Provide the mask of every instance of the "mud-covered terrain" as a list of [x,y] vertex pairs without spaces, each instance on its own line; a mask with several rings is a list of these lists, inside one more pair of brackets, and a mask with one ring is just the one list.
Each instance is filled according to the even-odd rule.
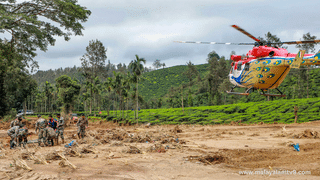
[[[320,179],[320,158],[319,154],[320,144],[320,122],[314,122],[288,125],[280,124],[237,125],[239,124],[210,126],[190,125],[171,126],[167,125],[159,126],[121,126],[108,122],[97,122],[88,124],[87,135],[83,141],[76,138],[76,126],[72,125],[66,128],[65,132],[66,142],[57,146],[40,147],[36,144],[28,144],[28,149],[18,148],[10,151],[8,144],[9,138],[6,133],[8,124],[1,124],[0,137],[1,144],[0,161],[0,179],[152,179],[156,180],[173,179],[291,179]],[[28,124],[30,135],[29,140],[37,139],[32,122]],[[72,141],[76,140],[76,144],[68,148],[63,146]],[[292,145],[300,144],[300,152],[296,151]]]

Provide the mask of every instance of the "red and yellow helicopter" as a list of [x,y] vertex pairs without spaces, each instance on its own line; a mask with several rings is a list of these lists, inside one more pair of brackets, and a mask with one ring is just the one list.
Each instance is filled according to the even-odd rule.
[[[245,57],[238,55],[232,55],[231,58],[233,61],[231,65],[232,67],[229,74],[229,79],[232,84],[235,85],[230,91],[227,91],[228,94],[244,95],[248,95],[255,90],[261,90],[261,94],[265,96],[275,96],[282,97],[286,96],[277,88],[283,81],[289,72],[291,68],[298,68],[303,65],[320,65],[320,51],[316,54],[305,54],[305,50],[301,50],[296,54],[289,53],[286,49],[273,46],[280,43],[269,43],[264,44],[258,39],[236,25],[232,25],[232,27],[238,30],[254,40],[255,40],[255,43],[228,43],[206,42],[180,41],[174,41],[181,43],[213,44],[244,45],[254,45],[253,49],[248,52]],[[319,43],[320,40],[312,40],[310,41],[296,41],[282,42],[279,44],[290,44]],[[237,87],[247,88],[244,93],[236,92],[232,91]],[[275,89],[281,94],[272,94],[264,93],[269,89]]]

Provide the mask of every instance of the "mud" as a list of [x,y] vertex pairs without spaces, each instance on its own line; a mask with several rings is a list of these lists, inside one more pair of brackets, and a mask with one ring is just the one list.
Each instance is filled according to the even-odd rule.
[[[66,128],[65,133],[66,144],[73,140],[77,141],[73,146],[66,148],[63,143],[56,146],[40,147],[36,144],[28,144],[28,149],[18,148],[10,151],[7,143],[9,139],[6,134],[7,123],[2,123],[0,133],[0,179],[158,179],[271,179],[320,179],[319,153],[320,143],[319,135],[320,131],[320,122],[287,125],[279,124],[272,124],[246,125],[239,122],[228,125],[205,126],[195,125],[185,125],[175,126],[165,125],[120,126],[116,123],[104,122],[89,123],[85,139],[81,140],[76,137],[77,128],[73,125]],[[301,172],[308,173],[303,175],[285,174],[264,174],[242,175],[242,171],[279,171]],[[32,123],[32,119],[28,125],[29,132],[34,132]],[[37,135],[33,133],[27,139],[32,140],[37,139]],[[292,146],[299,143],[300,151],[296,151]],[[25,162],[29,169],[22,164]]]

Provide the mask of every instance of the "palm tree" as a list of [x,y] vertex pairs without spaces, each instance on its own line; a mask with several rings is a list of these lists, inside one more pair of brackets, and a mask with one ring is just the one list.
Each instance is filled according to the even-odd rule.
[[[129,65],[129,67],[132,71],[134,75],[136,78],[136,104],[137,102],[136,107],[136,117],[138,120],[138,110],[139,106],[138,101],[138,88],[139,78],[143,72],[144,68],[142,63],[141,65],[141,62],[146,63],[146,60],[143,58],[139,58],[139,56],[137,55],[135,55],[136,59],[132,60]],[[137,119],[137,123],[138,125],[138,121]]]
[[114,70],[113,72],[114,76],[113,86],[112,86],[115,91],[119,96],[119,104],[120,116],[121,118],[121,114],[122,100],[122,96],[124,85],[125,81],[124,83],[124,78],[122,73],[121,72],[117,72],[117,74]]

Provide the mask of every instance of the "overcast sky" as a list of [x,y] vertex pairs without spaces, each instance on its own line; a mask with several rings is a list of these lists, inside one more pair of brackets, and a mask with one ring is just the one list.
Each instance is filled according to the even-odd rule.
[[[124,63],[128,64],[137,54],[141,57],[146,59],[148,68],[158,58],[168,66],[183,65],[189,60],[196,64],[206,63],[207,54],[214,50],[221,56],[229,57],[232,50],[241,55],[247,53],[253,46],[215,45],[187,44],[174,43],[175,40],[192,41],[238,42],[253,42],[253,40],[231,27],[230,25],[235,24],[246,30],[256,37],[263,36],[268,32],[278,36],[283,41],[300,40],[305,33],[310,33],[320,38],[320,23],[319,0],[310,0],[306,1],[298,0],[209,0],[93,0],[78,0],[80,5],[87,7],[92,13],[88,20],[84,25],[85,29],[83,32],[84,36],[74,36],[67,42],[59,38],[54,46],[49,47],[47,52],[38,51],[38,55],[35,59],[39,62],[40,70],[54,69],[64,67],[81,66],[80,58],[85,52],[90,40],[97,39],[101,41],[108,50],[107,55],[112,64]],[[298,51],[293,45],[287,49],[294,54]]]

